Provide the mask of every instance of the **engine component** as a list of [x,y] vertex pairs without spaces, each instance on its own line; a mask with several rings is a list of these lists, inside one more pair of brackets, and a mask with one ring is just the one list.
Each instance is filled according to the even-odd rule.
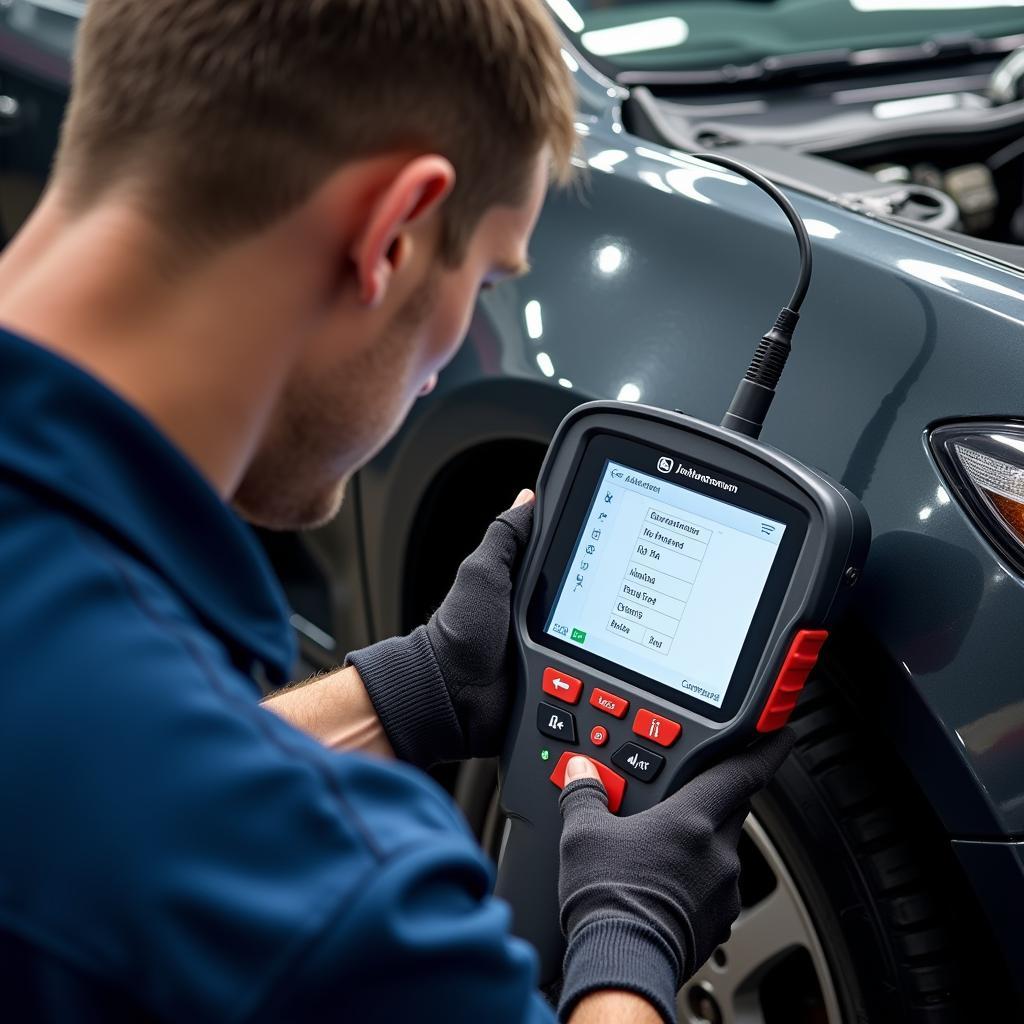
[[[956,167],[944,171],[930,163],[919,163],[910,167],[892,162],[871,166],[868,170],[879,182],[888,185],[918,185],[949,198],[956,204],[960,214],[957,229],[973,235],[992,227],[999,202],[999,195],[992,172],[986,164],[974,163]],[[897,204],[888,209],[890,215],[908,216]],[[886,199],[892,204],[893,196]],[[927,218],[933,221],[934,215]]]
[[981,233],[992,226],[999,203],[999,195],[992,172],[988,167],[979,162],[950,169],[944,176],[944,190],[956,202],[961,212],[964,231],[970,234]]
[[991,78],[988,91],[990,97],[996,104],[1005,104],[1021,100],[1024,96],[1024,48],[1016,50],[1007,56],[995,69]]

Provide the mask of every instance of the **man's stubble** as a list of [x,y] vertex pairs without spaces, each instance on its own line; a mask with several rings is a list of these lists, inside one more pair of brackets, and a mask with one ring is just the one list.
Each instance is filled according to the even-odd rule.
[[251,524],[275,530],[308,529],[323,525],[338,515],[349,477],[388,442],[408,413],[408,393],[420,385],[406,380],[417,360],[413,342],[437,303],[437,274],[433,275],[420,285],[374,344],[350,359],[339,359],[330,373],[295,373],[286,385],[261,444],[233,499],[234,508]]

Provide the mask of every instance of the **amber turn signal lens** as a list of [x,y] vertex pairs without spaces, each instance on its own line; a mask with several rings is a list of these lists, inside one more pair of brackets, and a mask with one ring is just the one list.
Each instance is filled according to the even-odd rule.
[[[1012,532],[1016,540],[1024,543],[1024,469],[978,450],[965,443],[958,442],[953,444],[958,458],[971,481],[991,505],[996,513]],[[989,440],[1011,447],[1014,440],[1008,436],[992,435]]]
[[1024,423],[1013,421],[990,421],[947,425],[934,429],[929,438],[930,447],[953,496],[989,542],[1018,572],[1024,575]]

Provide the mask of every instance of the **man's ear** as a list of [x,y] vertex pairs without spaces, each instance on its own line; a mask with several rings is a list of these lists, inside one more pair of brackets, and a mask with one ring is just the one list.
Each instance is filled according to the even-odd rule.
[[415,223],[437,209],[450,193],[455,183],[455,171],[449,160],[437,155],[416,157],[403,166],[374,197],[367,217],[353,242],[352,257],[358,280],[360,301],[371,307],[379,305],[385,296],[394,271],[400,266],[406,255],[406,231]]

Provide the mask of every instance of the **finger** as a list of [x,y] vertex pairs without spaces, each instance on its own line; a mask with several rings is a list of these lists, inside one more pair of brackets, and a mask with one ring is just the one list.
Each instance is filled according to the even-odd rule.
[[497,618],[508,619],[508,599],[512,589],[514,572],[531,534],[534,505],[530,503],[509,510],[490,525],[480,544],[459,566],[454,584],[432,619],[445,632],[454,636],[464,631],[466,618],[492,625]]
[[499,517],[488,532],[489,537],[492,531],[502,531],[504,536],[500,537],[494,532],[494,541],[499,542],[507,564],[511,564],[529,541],[533,525],[535,505],[532,500],[514,506]]
[[534,505],[530,503],[511,508],[491,523],[478,547],[464,560],[457,575],[467,582],[472,579],[508,586],[510,582],[509,575],[528,541],[532,530]]
[[570,759],[566,767],[565,777],[566,783],[579,779],[588,778],[596,779],[600,781],[600,777],[595,766],[588,758],[581,756],[577,756]]
[[535,497],[534,492],[528,489],[522,489],[513,504],[512,508],[517,508],[530,502],[534,501]]
[[565,777],[562,793],[559,799],[559,805],[565,822],[577,817],[588,807],[595,807],[607,809],[607,793],[594,764],[586,757],[576,756],[571,758],[566,766]]
[[587,757],[576,756],[571,758],[566,766],[565,779],[559,805],[565,822],[578,817],[587,807],[607,811],[607,793],[595,766]]
[[784,730],[711,767],[684,787],[688,801],[703,809],[716,821],[722,821],[754,796],[769,782],[790,752],[795,738],[790,730]]
[[564,825],[569,827],[595,814],[608,815],[607,793],[599,778],[583,777],[566,784],[559,798],[559,805]]
[[744,824],[750,813],[750,803],[744,803],[726,821],[721,830],[723,840],[729,848],[734,849],[738,847]]
[[793,735],[787,730],[759,742],[738,754],[708,770],[703,777],[704,785],[718,798],[712,801],[721,809],[720,813],[723,818],[747,802],[767,785],[789,753],[793,744]]

